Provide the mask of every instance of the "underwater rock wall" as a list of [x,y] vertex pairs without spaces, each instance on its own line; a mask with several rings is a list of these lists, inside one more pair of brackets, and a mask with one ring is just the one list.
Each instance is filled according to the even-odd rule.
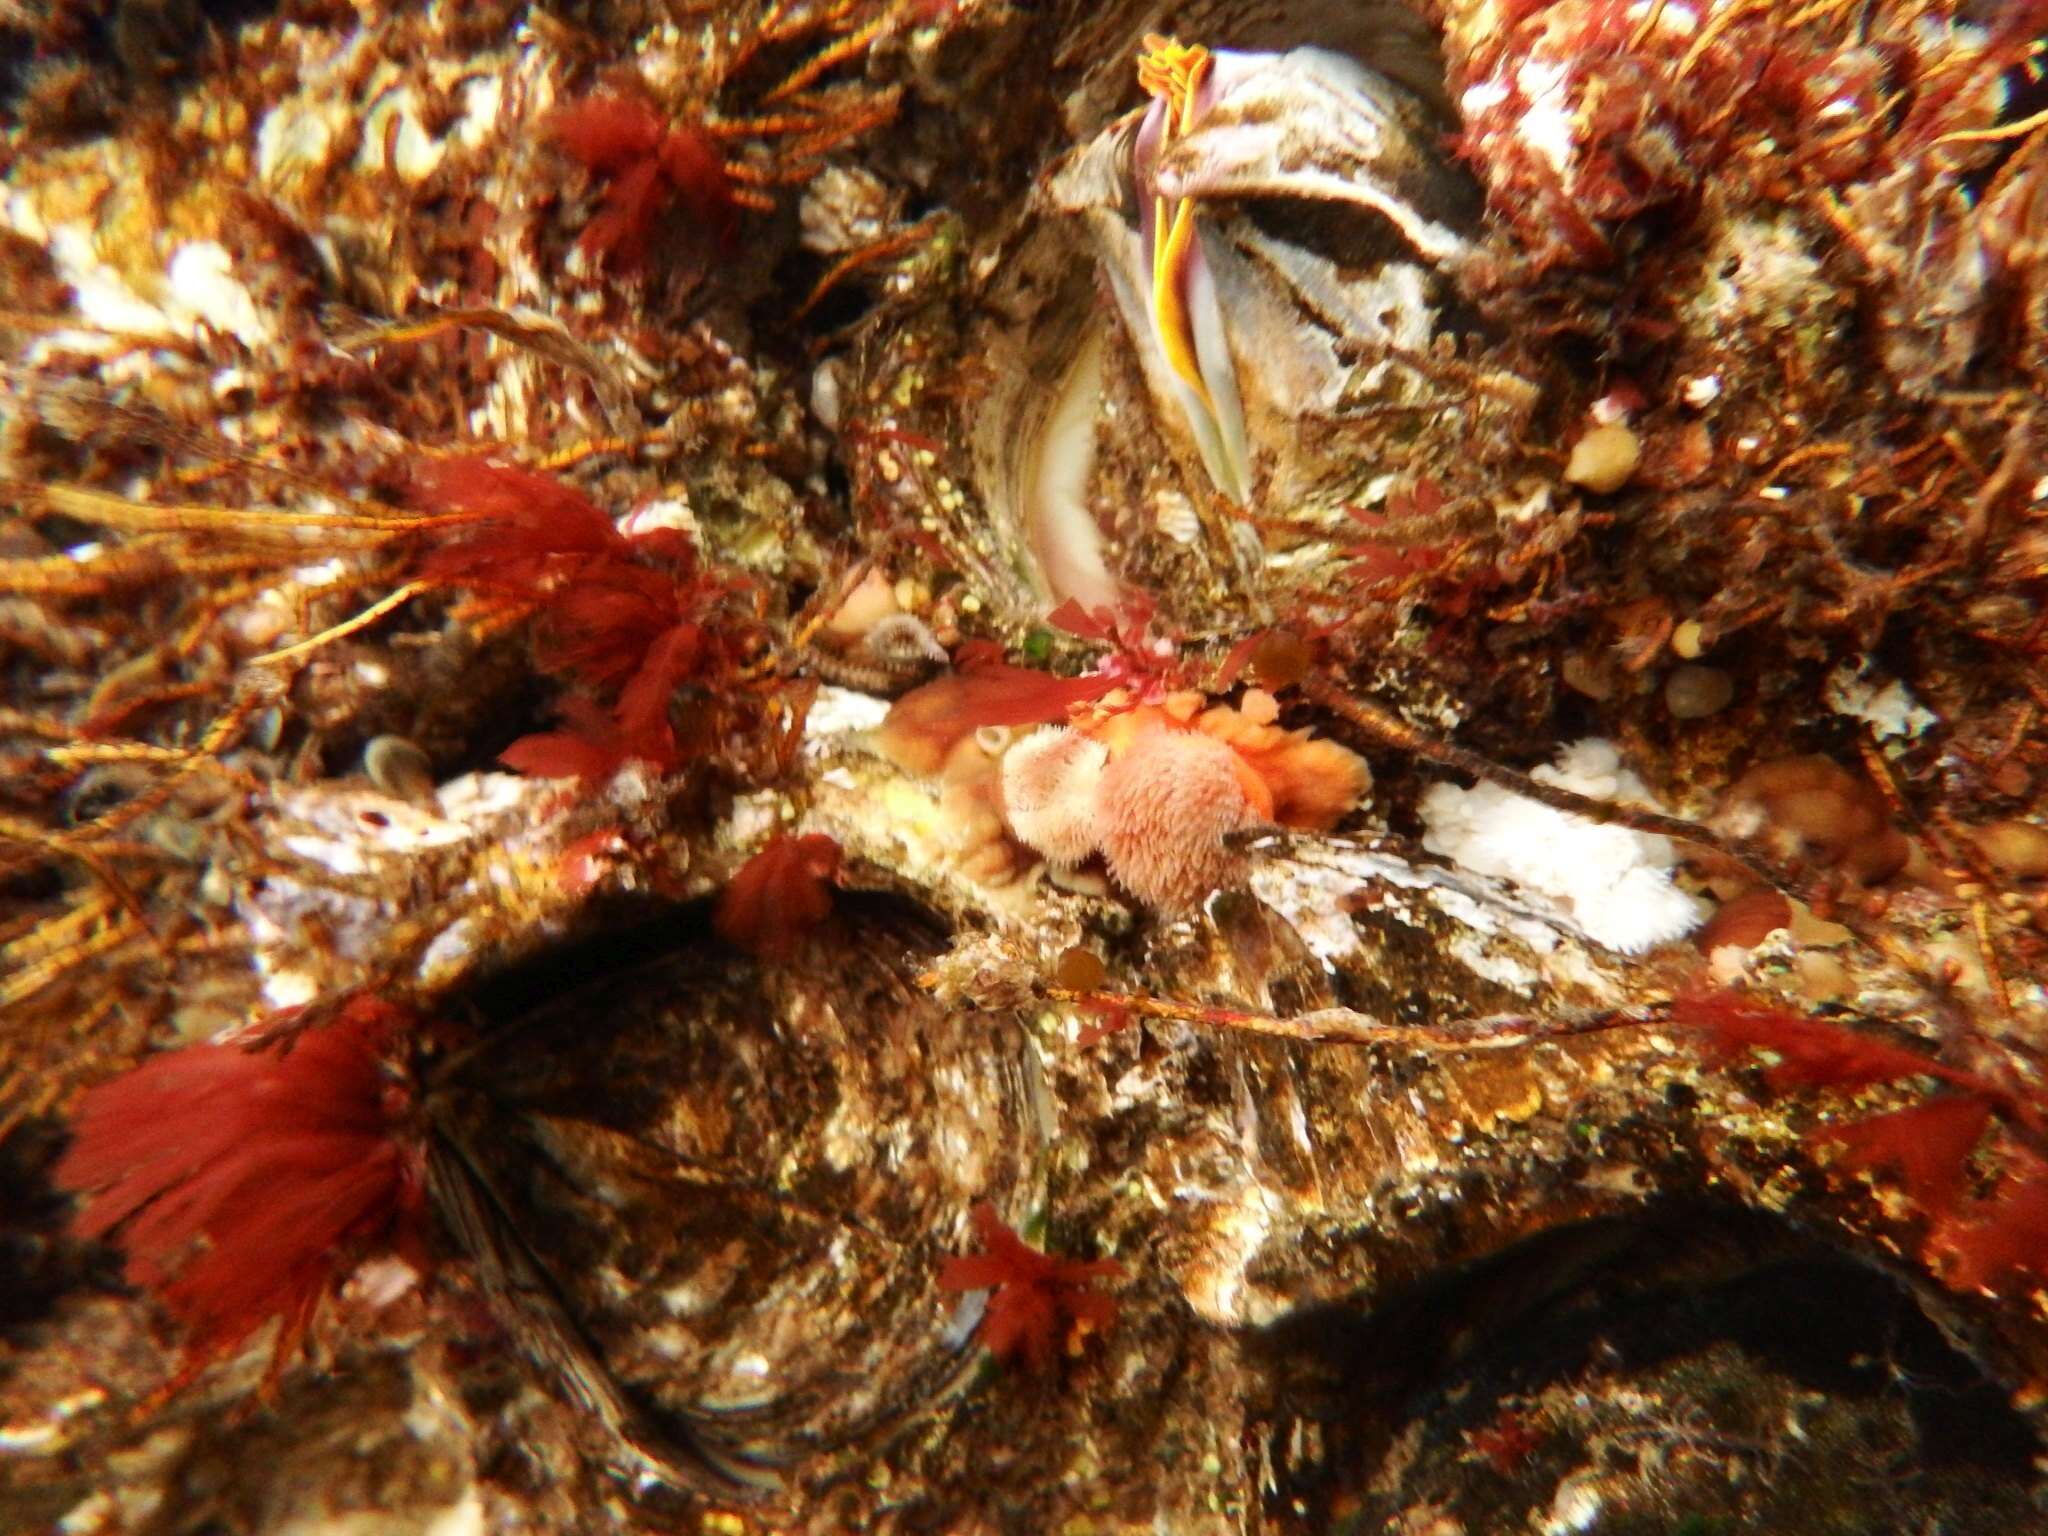
[[1390,0],[191,5],[112,0],[0,9],[0,1331],[0,1526],[81,1531],[1583,1531],[2027,1527],[2037,1505],[2048,1248],[2047,430],[2037,404],[2048,338],[2048,6],[1937,0]]

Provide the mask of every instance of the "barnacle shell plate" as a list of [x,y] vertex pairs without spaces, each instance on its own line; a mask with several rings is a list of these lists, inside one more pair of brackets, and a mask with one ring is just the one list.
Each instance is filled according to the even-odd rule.
[[611,1374],[627,1390],[685,1427],[716,1417],[715,1438],[750,1460],[802,1461],[927,1400],[960,1365],[949,1300],[933,1289],[939,1257],[957,1245],[950,1225],[978,1198],[997,1198],[1029,1181],[1041,1124],[1036,1056],[1013,1021],[999,1014],[946,1011],[914,984],[915,969],[939,948],[928,919],[842,897],[841,913],[793,963],[761,968],[715,942],[699,942],[562,994],[510,1024],[500,1046],[478,1057],[455,1087],[466,1146]]
[[[1193,127],[1158,147],[1144,108],[1127,114],[1066,156],[1041,183],[1006,258],[997,265],[970,350],[988,358],[993,382],[972,423],[977,484],[997,521],[1011,525],[1019,562],[1038,601],[1106,601],[1120,582],[1203,603],[1226,591],[1257,594],[1264,550],[1229,502],[1312,521],[1337,509],[1383,468],[1379,424],[1390,407],[1428,410],[1431,384],[1417,366],[1445,326],[1452,276],[1470,249],[1464,232],[1477,212],[1471,188],[1436,148],[1445,125],[1416,99],[1345,54],[1304,46],[1282,53],[1216,55],[1214,95]],[[1204,424],[1161,339],[1154,247],[1138,214],[1151,190],[1191,203],[1199,269],[1186,323],[1209,393],[1234,392]],[[1247,466],[1219,468],[1216,433],[1241,415]]]

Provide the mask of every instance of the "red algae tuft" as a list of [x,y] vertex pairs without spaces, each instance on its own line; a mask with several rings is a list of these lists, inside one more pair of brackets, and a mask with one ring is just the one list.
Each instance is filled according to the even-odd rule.
[[413,1023],[412,1014],[375,998],[357,998],[331,1024],[258,1049],[210,1042],[164,1053],[87,1092],[76,1120],[76,1138],[57,1168],[58,1183],[87,1197],[74,1223],[81,1237],[116,1237],[127,1253],[126,1278],[155,1294],[186,1329],[192,1367],[225,1354],[266,1322],[278,1319],[280,1361],[302,1339],[321,1302],[364,1258],[384,1251],[417,1257],[424,1204],[424,1153],[410,1122],[412,1092],[389,1058]]
[[840,845],[830,836],[777,834],[742,866],[718,900],[713,925],[721,937],[766,961],[786,961],[793,957],[806,934],[829,915],[832,905],[831,885],[837,878],[842,856]]
[[[585,495],[545,475],[471,458],[422,462],[413,472],[413,497],[453,534],[421,558],[422,579],[470,588],[514,617],[540,616],[535,658],[540,667],[587,690],[560,702],[564,729],[522,737],[500,755],[506,765],[528,774],[598,783],[632,760],[671,772],[692,755],[670,716],[678,693],[690,685],[729,685],[760,648],[760,631],[746,580],[705,562],[688,536],[661,526],[629,538]],[[733,691],[705,688],[701,709],[715,715],[732,707]]]
[[723,154],[711,136],[687,123],[665,124],[651,105],[635,98],[600,93],[558,110],[549,121],[549,131],[564,152],[606,183],[602,206],[578,240],[586,256],[627,274],[644,269],[655,224],[672,206],[682,206],[711,234],[720,250],[729,250],[734,237],[738,206]]
[[979,1330],[980,1341],[1000,1360],[1020,1359],[1034,1373],[1051,1369],[1063,1346],[1068,1354],[1078,1354],[1088,1336],[1105,1331],[1116,1315],[1116,1299],[1091,1289],[1095,1280],[1124,1278],[1124,1268],[1113,1260],[1077,1261],[1053,1257],[1027,1244],[1000,1219],[989,1201],[976,1204],[971,1215],[984,1250],[978,1254],[948,1258],[937,1282],[945,1291],[992,1290]]

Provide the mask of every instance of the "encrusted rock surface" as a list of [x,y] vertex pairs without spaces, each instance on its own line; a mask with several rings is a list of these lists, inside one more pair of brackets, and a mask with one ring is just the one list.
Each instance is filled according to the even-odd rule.
[[[1542,0],[350,5],[0,4],[0,1528],[84,1532],[1405,1532],[2023,1531],[2038,1521],[2048,1342],[2044,957],[2048,466],[2043,4]],[[389,1065],[429,1212],[418,1247],[343,1253],[303,1354],[191,1360],[162,1290],[74,1231],[58,1171],[81,1094],[161,1051],[219,1040],[276,1052],[366,995],[419,1021]],[[1231,700],[1366,755],[1372,790],[1329,830],[1248,824],[1169,855],[1223,885],[1183,912],[1150,910],[1099,857],[1049,868],[1003,818],[1001,755],[1066,705],[973,719],[912,761],[876,728],[938,661],[1042,698],[1071,682],[1077,726]],[[973,1349],[981,1302],[938,1285],[982,1199],[1048,1252],[1120,1262],[1117,1322],[1038,1377]],[[1703,1037],[1698,999],[1722,992],[1924,1055],[1934,1074],[1798,1075]],[[617,529],[516,562],[531,530],[422,493],[427,471],[477,454],[568,484]],[[1848,1163],[1827,1134],[1931,1099],[1984,1101],[1983,1143],[1946,1183]],[[718,895],[790,834],[838,845],[830,917],[718,919]],[[1136,60],[1153,32],[1226,52],[1162,148],[1146,137]],[[1655,881],[1657,923],[1596,914],[1601,879]],[[578,163],[563,113],[598,101],[613,139]],[[1553,789],[1552,810],[1625,817],[1593,838],[1505,794]],[[651,209],[644,256],[616,233],[632,189]],[[617,587],[567,602],[579,558]],[[1150,245],[1184,203],[1192,245]]]

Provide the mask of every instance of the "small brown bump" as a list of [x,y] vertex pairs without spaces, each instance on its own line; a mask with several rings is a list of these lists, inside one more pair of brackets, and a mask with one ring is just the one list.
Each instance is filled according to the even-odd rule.
[[1745,950],[1753,948],[1772,932],[1791,926],[1793,919],[1791,904],[1782,894],[1767,887],[1758,887],[1734,897],[1723,904],[1693,938],[1701,952],[1710,954],[1717,948],[1732,946]]
[[1676,719],[1691,720],[1709,717],[1727,707],[1735,695],[1733,678],[1721,668],[1688,664],[1675,669],[1666,680],[1664,694],[1667,710]]
[[422,748],[402,736],[381,735],[369,740],[363,751],[363,768],[376,787],[394,798],[416,803],[432,799],[435,783],[431,760]]
[[1992,866],[2007,876],[2024,879],[2048,877],[2048,829],[2023,820],[2004,819],[1974,830],[1972,835],[1984,857]]
[[1301,637],[1289,630],[1275,629],[1263,634],[1254,646],[1249,663],[1250,676],[1259,686],[1271,690],[1287,687],[1299,682],[1309,669],[1312,659],[1309,647]]
[[1075,945],[1067,948],[1058,956],[1054,969],[1054,980],[1059,987],[1078,992],[1090,992],[1100,990],[1107,978],[1107,967],[1101,957],[1085,946]]
[[2031,782],[2030,776],[2024,764],[2012,759],[2008,759],[1992,770],[1988,776],[1989,786],[1998,794],[2017,798],[2027,793]]
[[1613,669],[1605,657],[1593,653],[1574,652],[1567,655],[1562,663],[1561,676],[1566,686],[1587,697],[1600,702],[1611,698],[1616,690]]

